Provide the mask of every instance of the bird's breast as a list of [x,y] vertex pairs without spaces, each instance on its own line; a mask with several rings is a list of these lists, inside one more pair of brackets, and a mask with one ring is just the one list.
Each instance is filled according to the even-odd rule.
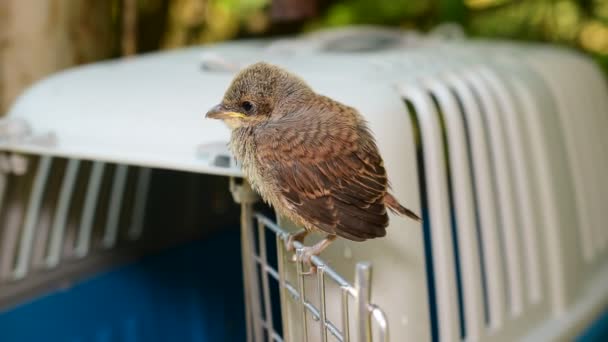
[[233,132],[229,146],[234,156],[241,165],[242,171],[245,176],[254,190],[258,192],[266,202],[274,205],[275,203],[271,183],[266,179],[268,175],[268,170],[257,160],[256,145],[254,137],[252,134],[246,134],[249,132]]

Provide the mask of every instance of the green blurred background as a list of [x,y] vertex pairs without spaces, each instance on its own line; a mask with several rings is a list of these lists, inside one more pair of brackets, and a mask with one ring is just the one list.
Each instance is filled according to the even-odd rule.
[[[139,0],[138,5],[143,22],[152,27],[159,20],[166,23],[159,47],[166,48],[252,36],[264,36],[314,30],[320,28],[359,24],[375,24],[417,29],[425,31],[443,22],[453,22],[461,24],[468,34],[475,37],[490,37],[537,41],[546,41],[572,46],[595,56],[604,66],[608,66],[608,0],[381,0],[319,0],[315,1],[229,0]],[[296,14],[281,13],[280,2],[299,9],[291,10]],[[144,49],[157,49],[155,41],[146,41]],[[145,32],[145,24],[142,28],[141,34]]]
[[114,0],[100,1],[78,0],[46,0],[43,6],[38,0],[1,0],[0,5],[0,51],[3,56],[0,90],[0,113],[4,112],[23,88],[49,73],[74,65],[129,54],[250,37],[264,37],[292,34],[330,27],[359,24],[374,24],[426,31],[441,23],[452,22],[460,24],[470,37],[496,38],[550,42],[573,47],[590,55],[608,72],[608,0],[350,0]]

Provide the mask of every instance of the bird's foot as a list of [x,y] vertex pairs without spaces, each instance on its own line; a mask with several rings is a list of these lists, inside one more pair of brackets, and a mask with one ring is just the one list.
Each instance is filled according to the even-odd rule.
[[303,275],[312,275],[316,274],[317,267],[312,263],[312,257],[317,255],[320,253],[315,250],[315,246],[309,247],[303,247],[295,252],[292,258],[292,262],[297,262],[302,263],[302,267],[307,266],[309,271],[300,273]]
[[308,232],[305,228],[299,231],[291,234],[289,234],[289,235],[286,242],[285,243],[286,251],[291,252],[295,250],[294,243],[296,241],[300,242],[301,244],[303,243],[306,236],[307,236]]
[[304,265],[309,267],[309,271],[300,273],[303,275],[312,275],[316,273],[317,267],[313,264],[312,260],[313,256],[317,256],[323,251],[336,239],[336,235],[328,235],[327,237],[316,244],[310,247],[303,247],[300,249],[298,249],[292,259],[293,262],[300,262]]

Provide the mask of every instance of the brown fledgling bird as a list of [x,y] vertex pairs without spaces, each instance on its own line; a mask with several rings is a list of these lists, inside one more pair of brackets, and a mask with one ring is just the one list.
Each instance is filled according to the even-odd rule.
[[403,206],[388,192],[389,184],[384,166],[373,136],[362,116],[353,108],[316,93],[300,78],[276,66],[260,62],[245,68],[236,76],[227,90],[221,103],[207,112],[206,117],[223,120],[231,129],[230,148],[253,188],[282,215],[304,227],[303,231],[289,237],[288,249],[293,250],[293,240],[302,242],[307,233],[313,231],[325,232],[328,237],[311,247],[305,247],[301,260],[310,265],[312,256],[320,253],[338,236],[355,241],[360,241],[385,236],[389,220],[386,208],[419,221],[418,216]]

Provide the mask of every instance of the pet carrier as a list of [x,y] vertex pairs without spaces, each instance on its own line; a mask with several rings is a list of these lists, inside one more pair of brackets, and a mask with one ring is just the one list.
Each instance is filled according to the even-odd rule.
[[[608,307],[608,231],[604,226],[608,184],[603,176],[608,170],[608,140],[602,132],[608,127],[608,91],[604,78],[592,62],[577,53],[552,46],[465,40],[458,31],[443,30],[427,36],[363,27],[276,41],[244,41],[151,54],[126,60],[103,62],[64,71],[36,84],[19,98],[0,126],[2,175],[0,275],[0,331],[11,331],[12,340],[36,340],[34,326],[18,330],[19,319],[31,319],[37,305],[49,310],[64,310],[61,302],[103,297],[103,301],[138,301],[138,305],[104,305],[97,316],[87,316],[81,335],[65,335],[74,340],[93,340],[84,330],[98,328],[97,340],[118,340],[118,335],[147,340],[218,340],[281,341],[486,341],[592,339],[607,334],[601,323],[593,324]],[[316,275],[304,276],[283,247],[287,235],[297,227],[280,217],[276,220],[253,207],[257,200],[227,149],[228,129],[218,122],[203,119],[203,111],[219,101],[237,69],[260,60],[280,65],[300,75],[318,92],[355,107],[366,117],[377,139],[396,197],[423,216],[423,225],[393,216],[385,238],[361,243],[339,240],[313,262],[319,267]],[[228,187],[241,210],[240,252],[229,249],[235,241],[217,234],[188,249],[167,254],[82,281],[82,274],[91,274],[133,255],[132,251],[165,246],[170,236],[176,242],[230,225],[236,212],[227,203]],[[144,278],[124,285],[133,273],[166,267],[165,287],[148,289]],[[79,280],[66,292],[39,297],[42,288],[67,280]],[[242,314],[238,298],[245,301],[244,333],[231,328]],[[188,312],[185,324],[170,316],[177,311]],[[149,296],[132,296],[137,287],[150,292]],[[161,329],[182,329],[179,336]],[[242,274],[243,287],[234,289]],[[171,289],[188,295],[171,296]],[[241,264],[230,258],[241,254]],[[168,278],[178,278],[176,289]],[[108,298],[107,290],[121,295]],[[40,328],[49,336],[55,330]],[[163,311],[152,316],[146,310]]]

